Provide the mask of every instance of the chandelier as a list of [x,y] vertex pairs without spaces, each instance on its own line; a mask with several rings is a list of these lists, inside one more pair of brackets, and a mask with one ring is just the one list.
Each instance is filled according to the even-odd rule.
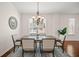
[[34,16],[32,17],[33,21],[36,21],[36,23],[38,26],[41,22],[42,24],[44,20],[44,17],[40,16],[39,13],[39,2],[37,2],[37,9],[36,16]]

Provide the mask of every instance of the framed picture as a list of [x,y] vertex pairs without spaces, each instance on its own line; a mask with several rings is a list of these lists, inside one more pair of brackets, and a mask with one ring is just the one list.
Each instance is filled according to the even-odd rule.
[[13,30],[17,28],[17,19],[13,16],[12,15],[9,19],[9,27]]

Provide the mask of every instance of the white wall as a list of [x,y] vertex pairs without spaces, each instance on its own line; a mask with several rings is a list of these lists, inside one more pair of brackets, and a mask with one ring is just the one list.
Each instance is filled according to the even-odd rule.
[[[19,34],[20,20],[19,22],[20,16],[16,9],[12,4],[13,3],[2,3],[1,1],[0,6],[0,57],[2,55],[7,51],[13,47],[12,39],[11,38],[11,34]],[[16,17],[16,18],[18,22],[18,26],[16,30],[11,30],[8,24],[8,21],[10,16],[12,16]]]
[[[46,28],[46,34],[52,35],[57,37],[57,29],[59,29],[59,28],[67,26],[68,28],[68,20],[70,17],[74,17],[76,20],[75,34],[73,35],[69,35],[67,36],[67,40],[79,40],[79,36],[78,38],[79,34],[79,15],[77,14],[45,14],[41,16],[44,16],[46,19],[46,23],[47,21]],[[29,34],[29,30],[28,23],[31,17],[35,15],[27,14],[22,14],[21,21],[21,33],[22,35],[26,35]]]

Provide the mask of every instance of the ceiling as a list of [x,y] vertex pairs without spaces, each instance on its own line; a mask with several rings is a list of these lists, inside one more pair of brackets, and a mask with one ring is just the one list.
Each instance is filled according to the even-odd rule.
[[[53,13],[63,13],[64,15],[64,13],[68,14],[66,13],[73,14],[79,14],[79,2],[39,2],[39,10],[40,14],[44,14]],[[12,3],[17,9],[20,13],[33,13],[33,14],[37,12],[37,3],[35,2],[12,2]]]

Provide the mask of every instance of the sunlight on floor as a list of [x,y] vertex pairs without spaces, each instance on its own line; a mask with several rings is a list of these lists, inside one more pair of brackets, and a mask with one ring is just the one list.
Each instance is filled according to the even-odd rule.
[[67,48],[67,52],[70,56],[74,56],[74,49],[72,45],[68,45]]

